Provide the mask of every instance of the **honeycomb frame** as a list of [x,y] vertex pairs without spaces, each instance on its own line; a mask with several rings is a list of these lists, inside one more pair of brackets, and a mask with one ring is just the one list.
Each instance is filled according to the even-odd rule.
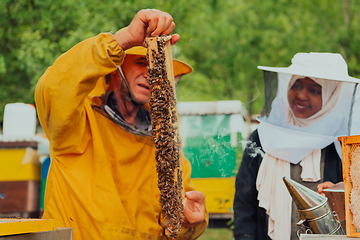
[[[354,163],[355,159],[360,161],[360,157],[360,154],[356,154],[358,152],[360,153],[360,135],[355,136],[347,136],[339,137],[338,140],[341,141],[342,155],[343,179],[344,183],[345,201],[345,208],[346,230],[346,235],[349,237],[360,237],[360,229],[355,227],[356,225],[360,226],[360,170],[355,176],[353,168]],[[354,205],[351,201],[352,194],[354,194],[356,190],[356,194],[359,194],[359,200],[358,204]],[[355,207],[359,212],[355,214],[351,209]],[[354,219],[359,219],[359,223],[353,223]],[[354,182],[355,178],[357,182]],[[359,167],[360,163],[359,161]]]

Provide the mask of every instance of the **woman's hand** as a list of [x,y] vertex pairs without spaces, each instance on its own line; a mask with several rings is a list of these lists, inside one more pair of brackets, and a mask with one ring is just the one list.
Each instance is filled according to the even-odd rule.
[[[175,27],[172,16],[165,12],[160,11],[155,9],[146,9],[138,12],[133,19],[129,26],[122,31],[117,32],[114,36],[120,47],[125,50],[135,46],[145,46],[144,41],[146,37],[151,37],[165,35],[170,35]],[[171,39],[171,43],[175,44],[180,38],[178,34],[174,34]]]
[[185,193],[185,197],[187,198],[186,203],[184,210],[184,214],[185,218],[183,225],[184,227],[193,228],[204,221],[205,219],[205,197],[203,193],[198,191],[191,191]]
[[322,195],[323,196],[325,196],[325,193],[324,195],[323,190],[331,187],[335,184],[329,181],[325,181],[327,182],[322,183],[317,186],[317,189],[318,193]]

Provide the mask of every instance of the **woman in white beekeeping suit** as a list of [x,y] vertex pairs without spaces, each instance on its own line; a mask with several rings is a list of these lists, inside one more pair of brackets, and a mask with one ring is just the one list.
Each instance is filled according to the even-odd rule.
[[297,210],[292,204],[291,197],[283,182],[282,178],[287,177],[315,191],[319,183],[330,181],[334,183],[342,181],[341,148],[337,136],[348,135],[348,128],[351,111],[351,97],[355,85],[359,80],[348,76],[347,65],[340,54],[324,53],[298,53],[293,57],[291,66],[286,68],[268,67],[257,67],[263,70],[265,75],[273,75],[278,84],[276,98],[272,101],[270,114],[259,118],[260,123],[258,129],[253,132],[244,153],[242,162],[236,180],[236,190],[234,202],[234,231],[235,239],[270,239],[281,240],[298,239],[296,223],[300,220]]

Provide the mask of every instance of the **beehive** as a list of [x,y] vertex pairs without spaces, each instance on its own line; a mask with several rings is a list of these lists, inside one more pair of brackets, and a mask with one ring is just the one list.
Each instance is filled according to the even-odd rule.
[[156,168],[158,175],[158,187],[160,191],[160,202],[162,209],[162,215],[164,219],[165,235],[175,238],[179,235],[183,221],[183,188],[182,171],[180,165],[180,140],[177,122],[176,103],[175,88],[170,41],[171,37],[159,37],[147,38],[146,42],[148,49],[147,57],[149,62],[148,76],[151,92],[151,98],[149,103],[152,120],[152,139],[156,148]]
[[345,207],[346,229],[346,233],[348,237],[360,237],[360,135],[355,136],[349,136],[339,137],[338,139],[342,144],[342,152],[343,174],[344,185],[345,195]]
[[24,219],[18,218],[0,218],[0,236],[19,234],[38,232],[45,231],[51,231],[56,230],[56,221],[52,219],[34,219],[28,218]]
[[0,214],[2,217],[10,215],[13,216],[30,217],[28,216],[37,217],[39,214],[40,181],[40,172],[41,166],[38,153],[36,149],[38,144],[37,142],[0,142]]

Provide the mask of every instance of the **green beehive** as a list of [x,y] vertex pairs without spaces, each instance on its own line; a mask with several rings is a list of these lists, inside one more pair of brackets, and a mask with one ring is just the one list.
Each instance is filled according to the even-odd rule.
[[[191,137],[187,137],[184,143],[183,151],[185,155],[191,163],[192,167],[192,178],[226,177],[230,177],[235,175],[236,167],[236,147],[232,146],[230,142],[230,133],[229,124],[231,115],[203,115],[199,116],[188,116],[186,120],[192,133]],[[242,139],[236,139],[239,141]]]
[[178,103],[179,124],[180,135],[182,139],[182,150],[191,163],[192,167],[192,178],[227,178],[235,176],[237,170],[236,159],[237,153],[242,152],[242,147],[241,142],[243,138],[247,138],[249,130],[244,118],[247,114],[240,101],[218,101],[214,102],[182,102]]
[[182,149],[184,154],[191,164],[192,170],[191,178],[195,189],[206,194],[205,203],[211,218],[231,219],[233,212],[233,198],[235,191],[235,178],[238,166],[242,153],[242,139],[247,139],[250,130],[245,120],[247,113],[240,101],[218,101],[214,102],[179,102],[177,105],[179,120],[179,131],[182,142]]

